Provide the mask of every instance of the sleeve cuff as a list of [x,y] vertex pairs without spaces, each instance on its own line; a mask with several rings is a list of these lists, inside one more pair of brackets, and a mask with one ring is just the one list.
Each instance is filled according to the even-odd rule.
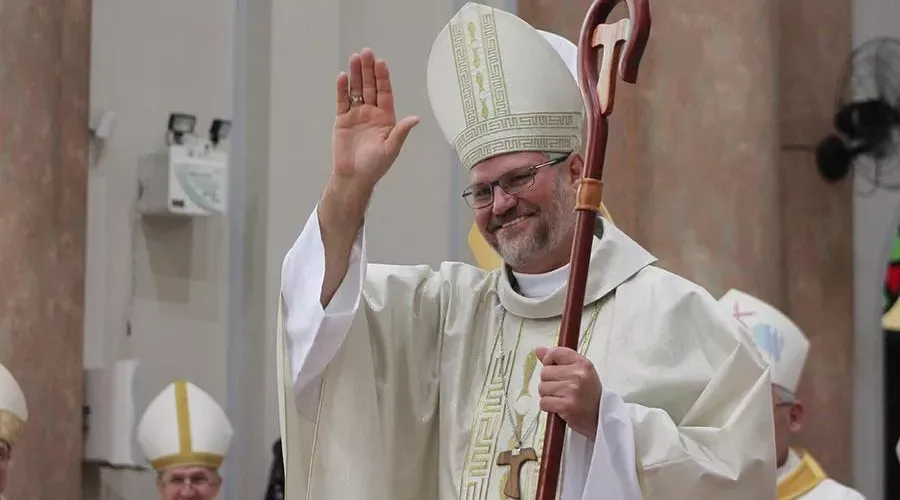
[[642,500],[642,494],[639,486],[634,438],[634,428],[631,420],[629,404],[624,402],[619,396],[605,389],[601,396],[596,440],[593,441],[577,433],[571,431],[566,449],[564,475],[562,482],[562,500],[586,500],[600,498],[611,500]]

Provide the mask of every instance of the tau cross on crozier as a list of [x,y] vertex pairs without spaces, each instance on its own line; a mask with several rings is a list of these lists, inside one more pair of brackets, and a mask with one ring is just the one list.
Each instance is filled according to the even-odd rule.
[[516,499],[521,499],[521,470],[523,465],[530,461],[537,461],[538,457],[534,448],[529,448],[521,449],[517,447],[511,450],[505,451],[500,454],[497,459],[497,465],[503,466],[508,465],[510,468],[504,487],[504,495],[509,498]]

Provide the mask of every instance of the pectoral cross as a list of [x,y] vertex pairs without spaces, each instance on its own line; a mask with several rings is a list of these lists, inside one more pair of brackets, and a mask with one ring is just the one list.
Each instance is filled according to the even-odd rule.
[[510,466],[509,472],[504,487],[504,495],[509,498],[516,499],[521,499],[521,477],[520,477],[522,466],[529,461],[537,461],[538,457],[534,448],[527,448],[523,449],[517,448],[513,448],[515,449],[502,452],[497,459],[497,465],[503,466],[506,465]]

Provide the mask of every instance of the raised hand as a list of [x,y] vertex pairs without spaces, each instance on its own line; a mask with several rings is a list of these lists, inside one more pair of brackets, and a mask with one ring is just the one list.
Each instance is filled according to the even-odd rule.
[[418,117],[412,116],[397,121],[394,106],[394,101],[387,63],[380,59],[376,60],[372,51],[366,47],[360,54],[352,54],[349,63],[349,74],[342,72],[337,79],[337,114],[334,126],[333,142],[334,176],[372,188],[391,167],[410,131],[419,121]]

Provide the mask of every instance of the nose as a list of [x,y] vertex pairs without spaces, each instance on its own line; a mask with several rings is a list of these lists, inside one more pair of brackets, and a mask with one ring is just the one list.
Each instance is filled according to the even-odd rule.
[[179,500],[188,500],[193,499],[197,497],[197,490],[192,486],[187,486],[180,491],[179,496]]
[[508,194],[498,186],[494,186],[492,213],[495,215],[500,215],[507,212],[517,204],[517,200],[515,197]]

